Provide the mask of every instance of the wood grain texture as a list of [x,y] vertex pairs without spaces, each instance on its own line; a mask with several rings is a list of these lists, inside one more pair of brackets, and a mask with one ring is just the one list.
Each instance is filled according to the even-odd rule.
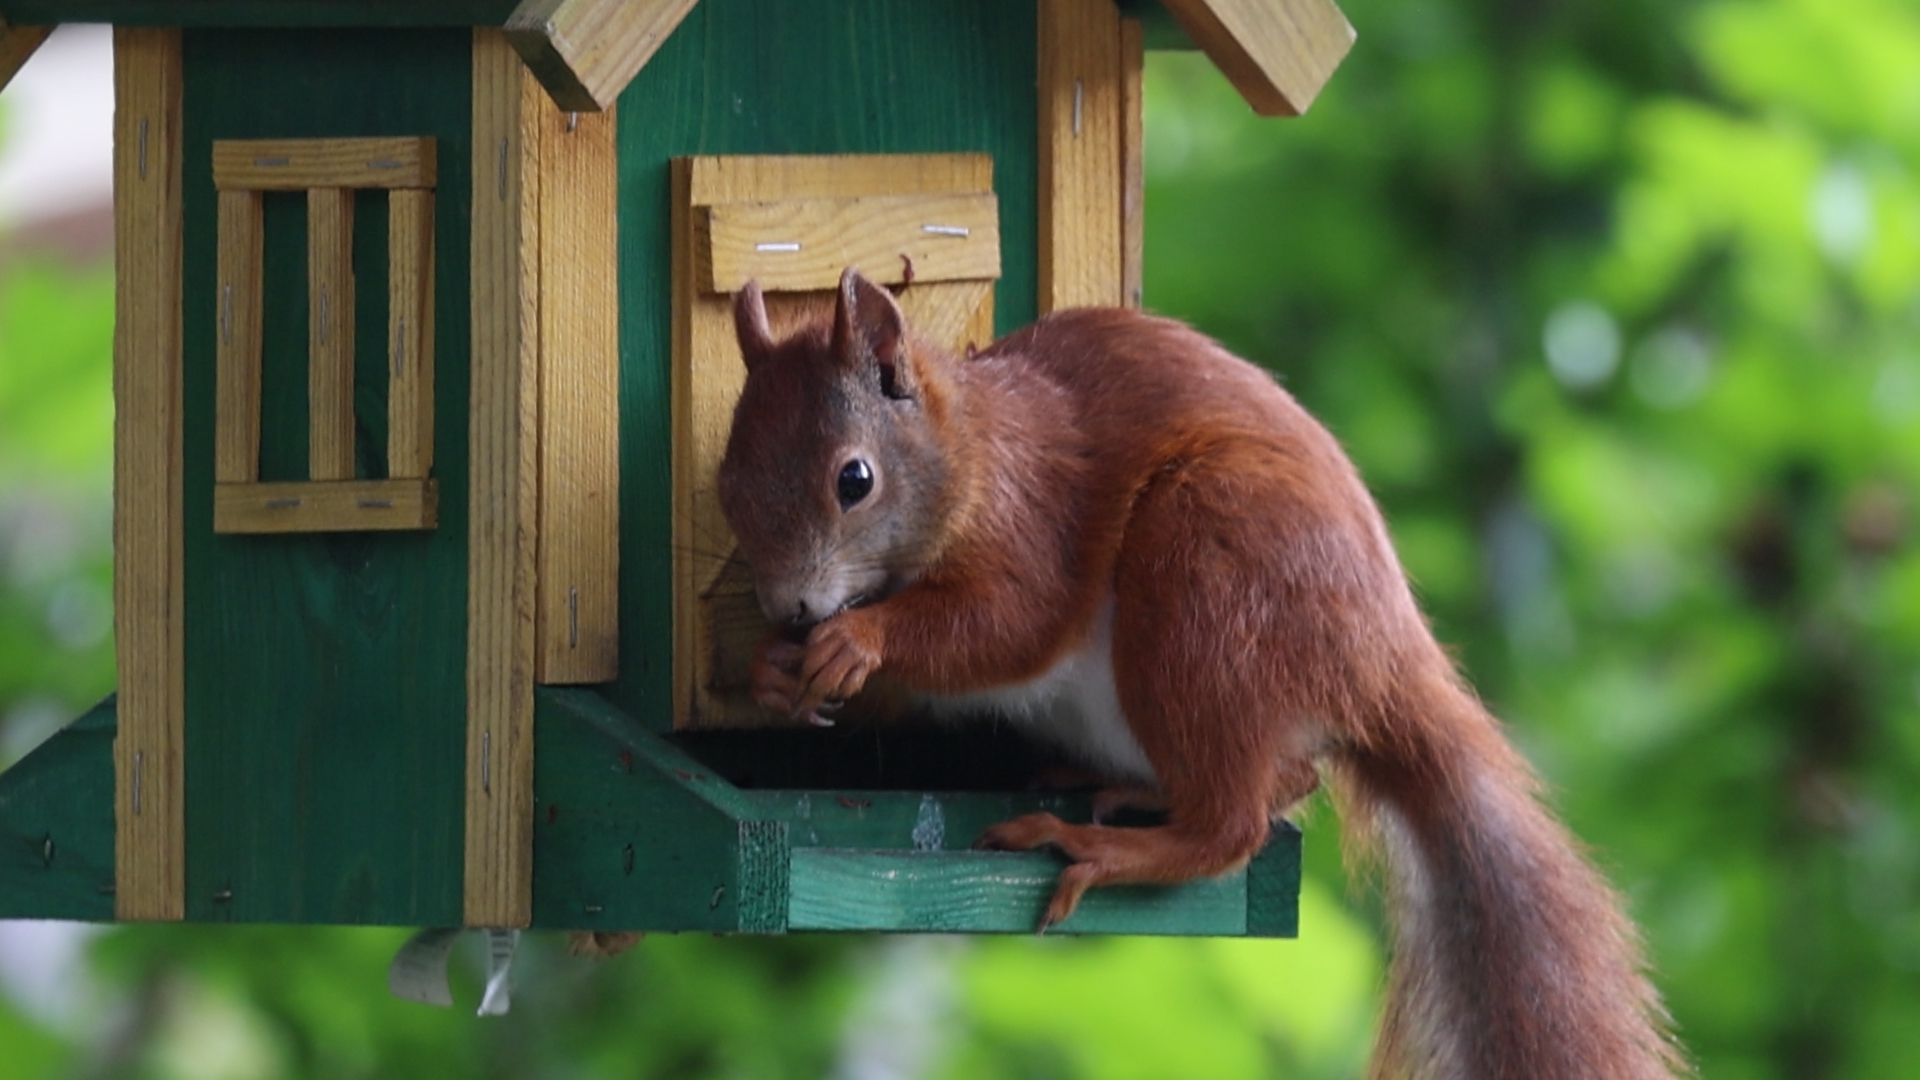
[[221,192],[218,199],[218,271],[216,361],[217,366],[216,443],[215,477],[222,483],[243,483],[258,480],[260,451],[263,272],[263,231],[261,195],[257,192]]
[[115,700],[109,698],[41,743],[0,776],[0,919],[53,919],[105,921],[114,917],[114,778]]
[[1135,19],[1123,19],[1120,24],[1121,94],[1121,304],[1134,308],[1144,307],[1144,206],[1145,192],[1144,71],[1145,49],[1142,23]]
[[541,811],[536,820],[535,926],[539,928],[737,931],[741,922],[740,827],[763,818],[754,802],[692,758],[587,690],[542,687],[538,692],[537,789]]
[[[207,921],[448,926],[461,922],[465,798],[468,491],[467,448],[472,30],[203,30],[185,32],[186,372],[186,690],[188,918]],[[438,139],[441,189],[435,201],[437,342],[444,355],[435,377],[438,529],[380,533],[328,532],[259,536],[215,533],[214,437],[216,308],[212,142],[231,137],[424,136]],[[266,229],[261,475],[271,481],[303,481],[308,474],[305,193],[265,194]],[[386,476],[388,287],[387,192],[357,195],[354,252],[359,460],[369,476]],[[261,87],[323,87],[324,93],[262,93]]]
[[767,292],[835,289],[845,268],[858,266],[871,280],[888,285],[998,278],[1000,269],[997,202],[991,193],[823,198],[701,206],[694,215],[696,272],[704,292],[729,294],[756,279]]
[[213,151],[215,186],[221,190],[294,191],[316,188],[432,188],[437,182],[435,139],[428,137],[216,140]]
[[[714,484],[744,373],[734,335],[729,296],[708,294],[701,277],[696,206],[724,215],[738,208],[785,202],[837,208],[869,202],[894,214],[921,199],[991,197],[992,162],[980,154],[695,157],[673,162],[674,341],[673,434],[675,561],[674,696],[677,726],[760,725],[773,720],[745,695],[739,666],[766,628],[748,596],[722,581],[734,544],[720,509]],[[991,280],[916,283],[902,292],[902,302],[917,330],[960,348],[992,320]],[[831,291],[775,293],[767,301],[776,333],[811,313],[831,310]],[[842,214],[838,227],[851,232],[865,227]],[[840,268],[833,269],[825,287],[837,284]]]
[[1355,39],[1354,30],[1333,0],[1162,0],[1191,38],[1229,79],[1256,113],[1265,116],[1294,116],[1304,113],[1349,51]]
[[467,794],[464,921],[473,926],[526,926],[531,918],[532,756],[537,520],[538,273],[539,111],[547,106],[539,87],[499,30],[475,30],[473,50],[473,175],[475,179],[471,251],[472,371],[469,440],[470,465]]
[[2,91],[51,33],[54,28],[50,25],[23,25],[11,24],[4,18],[0,18],[0,89]]
[[182,42],[176,30],[115,30],[115,235],[116,313],[114,351],[115,449],[114,522],[116,656],[119,688],[119,730],[114,746],[116,784],[115,913],[123,920],[170,920],[184,917],[184,631],[182,383]]
[[608,682],[618,673],[619,413],[617,168],[615,111],[571,116],[547,108],[540,110],[539,258],[540,262],[540,482],[536,680],[547,685]]
[[1040,302],[1042,313],[1075,306],[1120,304],[1122,276],[1121,122],[1122,78],[1119,19],[1112,0],[1039,0],[1040,229],[1039,262]]
[[433,400],[435,363],[434,302],[435,291],[434,192],[427,190],[398,190],[389,195],[388,254],[388,475],[393,478],[425,478],[431,474],[433,463],[434,422]]
[[524,0],[505,23],[506,35],[561,110],[588,112],[610,109],[623,90],[691,10],[698,0]]
[[354,352],[354,315],[353,236],[354,194],[350,188],[329,187],[307,190],[308,309],[309,477],[317,481],[351,480],[355,477]]
[[213,530],[221,534],[254,534],[384,531],[433,529],[437,525],[438,502],[436,486],[431,479],[312,481],[216,485]]

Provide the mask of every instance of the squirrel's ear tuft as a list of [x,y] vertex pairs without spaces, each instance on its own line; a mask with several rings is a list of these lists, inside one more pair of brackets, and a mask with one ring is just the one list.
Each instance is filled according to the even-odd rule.
[[916,396],[917,384],[908,352],[905,317],[894,298],[887,290],[870,282],[850,266],[841,277],[834,325],[833,348],[837,359],[850,366],[863,366],[870,362],[876,367],[881,390],[888,398],[907,399]]
[[756,281],[750,280],[735,294],[734,315],[737,338],[746,367],[751,370],[775,348],[761,288]]

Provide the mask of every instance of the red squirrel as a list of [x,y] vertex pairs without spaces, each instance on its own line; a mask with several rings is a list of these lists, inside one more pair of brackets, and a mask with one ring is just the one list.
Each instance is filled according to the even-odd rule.
[[1426,1080],[1654,1080],[1688,1073],[1617,897],[1539,800],[1539,781],[1431,635],[1369,492],[1333,437],[1266,373],[1181,323],[1124,309],[1065,309],[962,358],[913,335],[892,295],[848,269],[833,314],[776,341],[756,283],[736,295],[735,325],[747,372],[718,479],[720,499],[776,634],[760,647],[751,676],[756,701],[802,719],[856,694],[878,671],[944,710],[987,707],[1064,750],[1110,783],[1095,805],[1152,804],[1166,811],[1164,825],[1120,828],[1032,813],[989,829],[979,846],[1011,850],[1053,847],[1069,859],[1039,928],[1065,920],[1089,887],[1124,883],[1177,883],[1238,869],[1264,845],[1273,818],[1314,791],[1323,766],[1341,799],[1350,840],[1386,848],[1394,959],[1372,1076]]

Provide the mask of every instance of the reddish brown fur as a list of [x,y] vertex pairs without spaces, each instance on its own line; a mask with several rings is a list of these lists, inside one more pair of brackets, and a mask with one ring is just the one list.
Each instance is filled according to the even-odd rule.
[[[1238,868],[1265,842],[1270,813],[1311,793],[1322,761],[1342,783],[1350,822],[1386,844],[1397,929],[1389,1001],[1373,1075],[1431,1080],[1652,1080],[1684,1072],[1619,902],[1536,798],[1536,779],[1456,673],[1417,608],[1370,495],[1332,437],[1269,377],[1183,325],[1123,310],[1087,309],[1054,314],[964,361],[914,340],[893,356],[885,343],[899,312],[850,272],[832,350],[859,352],[862,340],[909,371],[921,397],[886,421],[925,426],[946,459],[936,525],[919,537],[918,570],[879,601],[838,612],[812,628],[806,647],[776,654],[755,669],[760,700],[800,713],[853,693],[878,669],[920,691],[950,695],[1024,682],[1084,643],[1104,602],[1113,601],[1113,672],[1126,724],[1158,777],[1158,792],[1121,788],[1109,802],[1157,798],[1170,812],[1166,825],[1141,829],[1072,824],[1038,813],[996,826],[982,841],[995,848],[1057,847],[1071,858],[1043,926],[1066,917],[1088,887],[1127,882],[1181,882]],[[737,444],[809,436],[788,414],[794,394],[756,393],[754,384],[817,379],[829,335],[818,330],[783,344],[748,341],[750,383],[734,425]],[[721,478],[735,504],[774,498],[764,487],[792,480],[735,466]],[[749,549],[778,547],[747,513],[733,522]]]

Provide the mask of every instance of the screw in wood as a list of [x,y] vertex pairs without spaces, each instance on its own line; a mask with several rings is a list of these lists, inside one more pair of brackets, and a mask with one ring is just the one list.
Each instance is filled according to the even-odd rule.
[[575,586],[569,589],[568,609],[569,607],[569,648],[577,648],[579,641],[579,588]]
[[762,242],[755,245],[755,252],[799,252],[803,248],[799,242]]
[[921,227],[922,231],[929,234],[944,236],[963,238],[970,236],[970,231],[968,227],[961,226],[926,224]]
[[1076,138],[1080,135],[1082,127],[1083,103],[1083,80],[1076,79],[1074,85],[1073,109],[1072,114],[1072,133]]
[[483,731],[481,741],[481,758],[480,763],[483,794],[490,794],[490,732]]
[[148,141],[149,119],[143,116],[139,123],[138,146],[138,174],[141,180],[147,179],[148,169]]
[[135,751],[134,758],[130,797],[132,811],[137,816],[141,814],[141,791],[144,755],[142,751]]

